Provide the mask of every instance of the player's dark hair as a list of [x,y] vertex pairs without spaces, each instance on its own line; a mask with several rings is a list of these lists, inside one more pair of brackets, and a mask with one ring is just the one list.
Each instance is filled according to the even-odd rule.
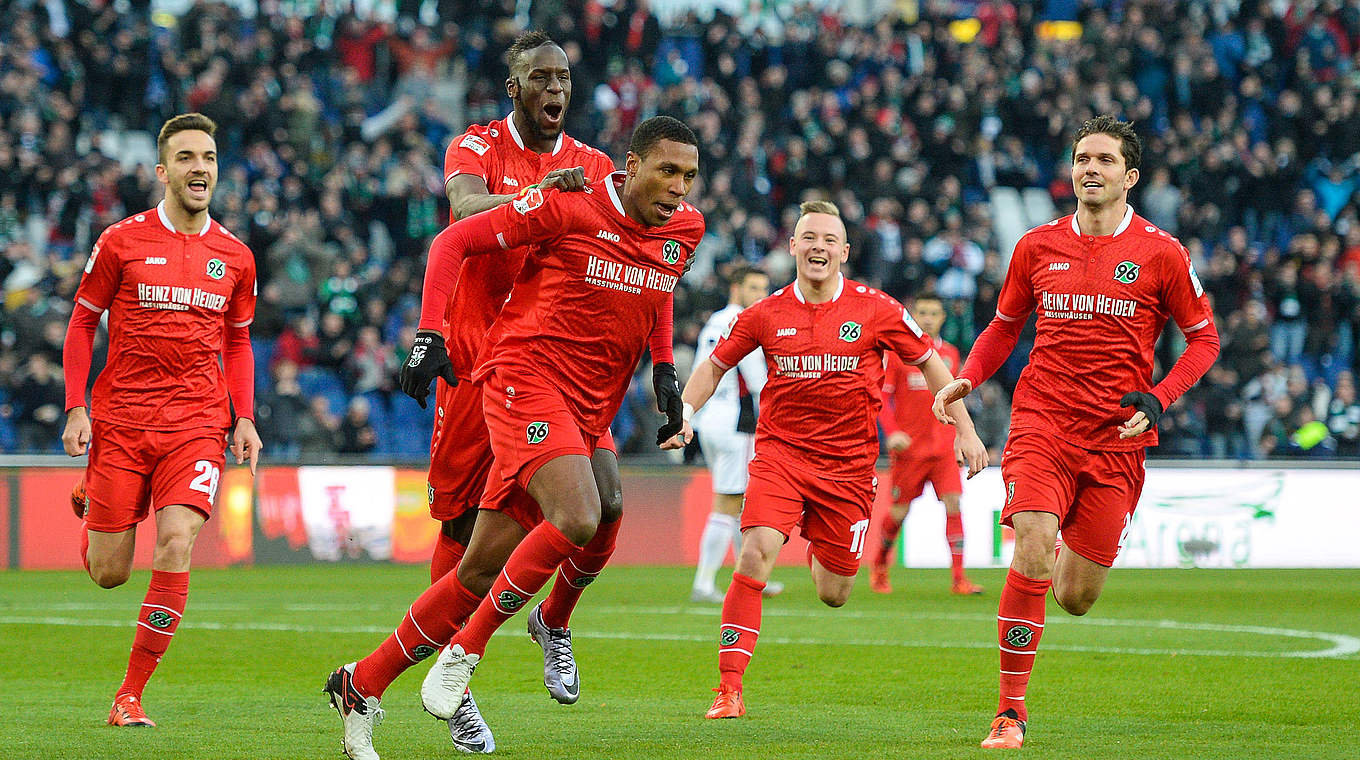
[[559,46],[547,33],[541,30],[528,30],[517,36],[507,52],[507,61],[512,77],[517,70],[527,65],[527,60],[529,52],[545,45]]
[[925,300],[935,301],[943,307],[944,303],[944,299],[939,294],[932,290],[925,290],[916,294],[913,298],[913,304]]
[[640,123],[633,132],[628,149],[632,153],[642,158],[663,139],[698,147],[698,141],[692,130],[680,120],[667,116],[654,116]]
[[173,135],[184,131],[197,130],[206,132],[210,137],[215,137],[217,126],[213,120],[200,113],[193,112],[175,116],[165,122],[160,131],[157,139],[158,161],[163,164],[167,163],[165,152],[168,141]]
[[769,277],[762,269],[747,265],[738,265],[731,270],[727,278],[729,288],[735,286],[744,285],[748,278],[756,275]]
[[1104,114],[1084,122],[1072,141],[1072,147],[1074,155],[1077,144],[1085,137],[1096,134],[1104,134],[1119,140],[1121,145],[1121,153],[1125,161],[1127,170],[1140,168],[1142,148],[1141,141],[1131,122],[1123,122],[1110,115]]

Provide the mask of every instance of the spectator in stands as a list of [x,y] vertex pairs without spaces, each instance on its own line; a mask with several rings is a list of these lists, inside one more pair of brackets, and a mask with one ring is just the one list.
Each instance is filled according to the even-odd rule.
[[365,454],[375,450],[377,443],[376,432],[371,423],[370,418],[371,405],[368,399],[362,396],[356,396],[350,399],[347,412],[339,427],[339,444],[338,451],[343,454]]

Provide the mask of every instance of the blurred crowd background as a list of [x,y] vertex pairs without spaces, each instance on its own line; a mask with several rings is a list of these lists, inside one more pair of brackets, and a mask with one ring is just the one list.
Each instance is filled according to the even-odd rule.
[[[568,52],[575,80],[566,131],[621,160],[633,125],[658,112],[685,119],[701,139],[701,177],[691,196],[709,220],[694,268],[676,291],[677,361],[685,378],[699,326],[727,301],[723,272],[741,261],[766,268],[776,286],[793,278],[786,244],[800,199],[829,196],[850,222],[851,274],[908,302],[914,292],[936,290],[949,306],[945,337],[965,352],[992,315],[1011,249],[1024,230],[1074,210],[1068,141],[1081,121],[1102,112],[1133,120],[1145,142],[1142,179],[1130,196],[1136,211],[1185,242],[1213,302],[1224,349],[1210,375],[1162,418],[1162,443],[1151,456],[1194,458],[1360,457],[1360,409],[1355,382],[1360,324],[1360,0],[1052,0],[1048,2],[868,0],[799,3],[770,0],[439,0],[384,2],[188,2],[161,6],[141,0],[0,0],[0,347],[0,452],[59,452],[64,413],[60,346],[89,245],[104,227],[159,202],[153,135],[171,114],[198,110],[217,120],[221,167],[211,214],[250,245],[258,261],[260,295],[255,326],[258,423],[271,460],[344,454],[418,459],[427,453],[430,415],[394,389],[393,375],[414,337],[426,243],[449,220],[441,172],[444,148],[469,125],[506,116],[504,49],[528,25],[548,30]],[[1032,341],[1032,324],[1008,365],[971,398],[983,437],[1000,454],[1011,393]],[[645,365],[613,428],[625,454],[653,457],[654,408]],[[1173,326],[1158,347],[1158,378],[1184,344]]]

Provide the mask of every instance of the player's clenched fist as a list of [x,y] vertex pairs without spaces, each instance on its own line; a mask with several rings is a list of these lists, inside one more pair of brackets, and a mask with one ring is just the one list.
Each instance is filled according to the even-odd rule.
[[62,435],[62,440],[66,453],[73,457],[85,454],[91,437],[91,423],[85,407],[74,407],[68,413],[66,425]]
[[550,171],[537,185],[540,190],[557,189],[568,192],[578,191],[583,189],[588,182],[582,167],[569,168]]
[[681,397],[681,390],[674,364],[665,362],[659,362],[653,365],[653,383],[659,411],[667,415],[667,422],[659,428],[657,435],[657,445],[661,445],[681,431],[683,403]]
[[418,331],[409,358],[401,367],[398,374],[398,382],[402,391],[418,402],[422,409],[426,407],[426,398],[430,392],[429,383],[436,378],[442,378],[451,386],[456,386],[458,382],[446,349],[443,337],[438,331]]

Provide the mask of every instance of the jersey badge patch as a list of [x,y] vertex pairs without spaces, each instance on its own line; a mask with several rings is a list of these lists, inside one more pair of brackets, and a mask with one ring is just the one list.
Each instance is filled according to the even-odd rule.
[[1137,280],[1140,272],[1141,266],[1131,261],[1126,261],[1121,262],[1116,266],[1113,279],[1124,284],[1131,284]]
[[549,424],[545,421],[537,421],[529,424],[526,428],[526,438],[528,443],[532,445],[541,443],[547,438],[549,430]]
[[214,258],[207,261],[206,272],[208,276],[215,280],[220,280],[226,273],[226,264],[219,259]]
[[841,325],[838,338],[846,342],[853,342],[859,339],[862,333],[862,325],[853,321],[847,321]]
[[489,144],[477,135],[465,135],[459,144],[460,147],[469,149],[479,156],[483,156],[489,149]]
[[682,247],[677,241],[671,240],[667,240],[664,245],[662,251],[664,261],[668,264],[676,264],[680,259]]

